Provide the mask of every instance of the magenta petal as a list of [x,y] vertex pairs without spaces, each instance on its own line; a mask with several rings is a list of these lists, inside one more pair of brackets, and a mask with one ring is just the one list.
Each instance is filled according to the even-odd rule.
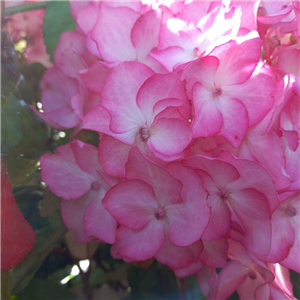
[[117,220],[120,224],[132,229],[138,230],[145,227],[151,220],[155,218],[155,210],[158,206],[157,202],[154,195],[152,188],[146,183],[142,181],[138,180],[124,180],[126,181],[120,182],[109,190],[103,200],[103,205]]
[[118,256],[135,261],[141,261],[149,259],[156,255],[163,245],[166,239],[164,226],[163,222],[159,221],[155,219],[155,220],[149,222],[147,226],[142,229],[138,231],[126,228],[122,226],[117,230],[117,239],[113,246],[113,250]]
[[99,194],[89,205],[86,210],[84,216],[84,226],[86,234],[102,241],[106,243],[110,243],[111,244],[115,242],[116,236],[117,223],[116,221],[107,210],[103,208],[102,201],[103,195]]
[[224,237],[222,237],[222,238],[216,241],[203,241],[204,247],[204,249],[200,256],[200,260],[205,264],[208,266],[218,268],[224,267],[226,265],[228,257],[227,256],[228,243]]
[[187,147],[190,142],[192,138],[192,133],[190,128],[188,124],[190,124],[174,118],[166,119],[168,118],[160,118],[156,124],[150,127],[150,138],[148,142],[148,146],[150,150],[154,150],[154,156],[156,151],[166,156],[171,156],[179,153],[183,151]]

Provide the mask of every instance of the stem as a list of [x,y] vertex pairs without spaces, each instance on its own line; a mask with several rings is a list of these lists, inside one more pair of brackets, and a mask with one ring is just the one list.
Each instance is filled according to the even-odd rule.
[[29,11],[34,10],[42,9],[47,7],[48,3],[48,1],[43,1],[45,2],[28,3],[28,4],[13,6],[14,7],[9,7],[5,8],[5,15],[12,15],[17,13]]

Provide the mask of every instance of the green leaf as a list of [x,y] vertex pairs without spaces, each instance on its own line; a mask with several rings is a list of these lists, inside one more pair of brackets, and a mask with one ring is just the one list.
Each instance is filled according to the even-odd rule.
[[11,270],[7,271],[2,271],[1,274],[1,299],[4,300],[10,300],[11,298],[12,285],[12,281],[13,271]]
[[28,155],[32,158],[34,157],[38,157],[45,151],[47,143],[47,128],[33,113],[23,100],[17,100],[12,94],[6,102],[1,114],[2,121],[1,132],[1,150],[4,155],[18,156],[19,154]]
[[28,159],[21,157],[16,157],[18,158],[9,159],[6,161],[9,174],[11,181],[11,183],[13,188],[15,187],[22,186],[28,183],[31,179],[33,175],[37,170],[37,167],[38,159]]
[[40,209],[40,215],[43,217],[49,216],[54,212],[59,210],[60,208],[61,198],[52,193],[48,187],[45,190],[43,198],[41,202]]
[[50,1],[45,11],[45,14],[43,27],[45,44],[47,49],[48,54],[49,54],[52,61],[54,60],[54,52],[57,45],[59,41],[61,34],[66,31],[74,31],[76,27],[76,24],[70,12],[70,7],[69,2],[65,1]]
[[62,300],[75,300],[76,298],[69,288],[66,287],[52,281],[48,280],[43,280],[38,278],[34,278],[26,288],[21,292],[17,294],[16,300],[55,300],[53,299]]

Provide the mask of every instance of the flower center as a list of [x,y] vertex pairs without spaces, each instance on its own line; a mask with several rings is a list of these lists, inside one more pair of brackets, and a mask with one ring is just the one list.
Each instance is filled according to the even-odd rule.
[[213,95],[216,96],[220,96],[222,93],[222,88],[220,87],[215,87],[213,91]]
[[220,199],[224,201],[228,199],[229,195],[229,193],[225,190],[218,190],[220,191],[216,194],[220,197]]
[[91,187],[92,190],[99,190],[100,189],[100,185],[97,181],[93,181],[95,182],[92,182]]
[[141,141],[146,142],[149,140],[150,136],[149,129],[147,125],[142,125],[144,126],[140,127],[139,132]]
[[165,215],[165,212],[163,208],[157,208],[155,212],[155,215],[156,219],[161,220],[159,219],[163,219]]

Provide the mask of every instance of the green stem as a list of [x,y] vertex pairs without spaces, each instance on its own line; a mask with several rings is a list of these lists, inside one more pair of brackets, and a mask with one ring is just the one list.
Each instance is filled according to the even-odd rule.
[[48,3],[48,0],[46,3],[46,1],[44,2],[28,3],[28,4],[13,6],[14,7],[9,7],[5,8],[5,15],[12,15],[17,13],[29,11],[34,10],[42,9],[47,7]]

